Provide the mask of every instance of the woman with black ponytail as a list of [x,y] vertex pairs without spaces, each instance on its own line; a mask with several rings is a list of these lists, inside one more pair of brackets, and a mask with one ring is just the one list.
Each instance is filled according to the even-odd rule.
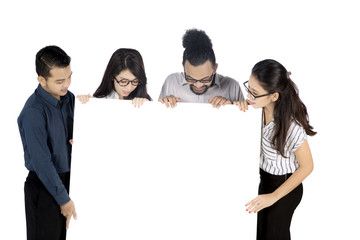
[[259,195],[248,203],[246,205],[248,213],[258,213],[257,232],[257,239],[274,239],[279,240],[290,239],[290,227],[292,216],[302,197],[303,191],[302,181],[313,171],[313,161],[310,149],[307,140],[307,135],[314,136],[316,133],[310,125],[306,107],[299,97],[297,88],[295,84],[290,78],[290,74],[283,65],[274,60],[267,59],[260,62],[254,66],[249,80],[243,84],[248,93],[248,101],[234,103],[243,111],[247,110],[248,103],[255,108],[263,108],[262,134],[260,160],[260,176]]

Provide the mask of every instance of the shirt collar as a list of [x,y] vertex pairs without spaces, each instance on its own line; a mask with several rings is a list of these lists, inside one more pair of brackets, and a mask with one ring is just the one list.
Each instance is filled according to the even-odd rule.
[[113,99],[120,99],[119,96],[119,95],[115,90],[111,90],[113,91],[107,96],[106,97],[106,98]]
[[61,96],[60,98],[60,101],[53,96],[45,90],[42,88],[40,84],[38,84],[37,91],[38,94],[49,103],[54,106],[56,107],[59,103],[67,103],[69,100],[68,92],[65,96]]
[[[181,81],[181,85],[184,86],[188,85],[188,84],[185,78],[185,74],[186,73],[182,72],[181,77],[182,77]],[[215,75],[215,80],[214,85],[217,85],[221,90],[220,79],[219,81],[219,76],[216,72]]]

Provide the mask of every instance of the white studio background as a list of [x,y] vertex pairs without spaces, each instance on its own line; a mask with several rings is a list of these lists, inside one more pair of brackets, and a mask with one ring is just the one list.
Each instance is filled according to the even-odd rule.
[[149,84],[148,89],[152,98],[156,101],[165,77],[172,72],[182,71],[182,52],[181,39],[186,29],[197,28],[205,30],[212,40],[219,65],[218,73],[236,78],[240,84],[248,79],[252,66],[257,62],[266,58],[272,58],[281,62],[290,71],[300,90],[300,96],[307,105],[311,123],[319,134],[309,140],[315,163],[315,170],[304,184],[304,197],[295,214],[292,225],[292,239],[339,238],[346,239],[355,235],[357,226],[353,217],[360,213],[357,205],[359,201],[357,172],[360,166],[355,136],[360,133],[356,124],[359,83],[358,73],[360,50],[359,24],[360,18],[356,1],[165,1],[1,1],[0,6],[0,61],[2,93],[0,97],[1,121],[0,159],[1,163],[0,186],[1,191],[0,208],[2,215],[0,222],[0,239],[25,239],[25,220],[23,194],[23,185],[27,172],[24,166],[22,145],[17,127],[16,120],[26,100],[37,86],[35,67],[35,55],[38,50],[47,45],[55,44],[64,49],[72,58],[73,81],[70,89],[74,94],[93,93],[99,84],[111,54],[120,47],[137,48],[143,56]]

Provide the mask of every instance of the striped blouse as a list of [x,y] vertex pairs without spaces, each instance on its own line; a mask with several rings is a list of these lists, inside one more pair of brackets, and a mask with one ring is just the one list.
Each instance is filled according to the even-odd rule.
[[274,130],[275,124],[273,120],[264,126],[263,125],[262,134],[262,138],[260,158],[260,168],[265,171],[273,175],[284,175],[288,173],[293,173],[299,166],[299,164],[294,153],[302,144],[307,138],[306,134],[305,129],[296,123],[295,120],[291,120],[291,123],[288,132],[284,152],[285,158],[272,147],[271,144],[272,137]]

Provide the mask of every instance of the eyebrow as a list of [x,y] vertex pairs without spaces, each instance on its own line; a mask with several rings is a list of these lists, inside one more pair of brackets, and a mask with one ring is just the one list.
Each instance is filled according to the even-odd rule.
[[[57,82],[64,81],[66,79],[56,79],[58,80],[54,80]],[[71,72],[70,76],[67,78],[70,78],[72,76],[73,72]]]
[[250,86],[249,84],[248,87],[252,92],[257,93],[258,93],[258,91]]
[[[204,77],[198,80],[203,80],[209,78],[211,78],[211,76],[208,76]],[[186,75],[187,77],[192,79],[196,80],[198,79],[195,79],[191,76],[187,74]]]
[[131,81],[138,80],[138,78],[134,78],[133,80],[130,80],[126,78],[122,77],[121,76],[119,80],[124,80]]
[[252,92],[257,93],[259,92],[255,89],[250,87],[248,88],[252,90]]

